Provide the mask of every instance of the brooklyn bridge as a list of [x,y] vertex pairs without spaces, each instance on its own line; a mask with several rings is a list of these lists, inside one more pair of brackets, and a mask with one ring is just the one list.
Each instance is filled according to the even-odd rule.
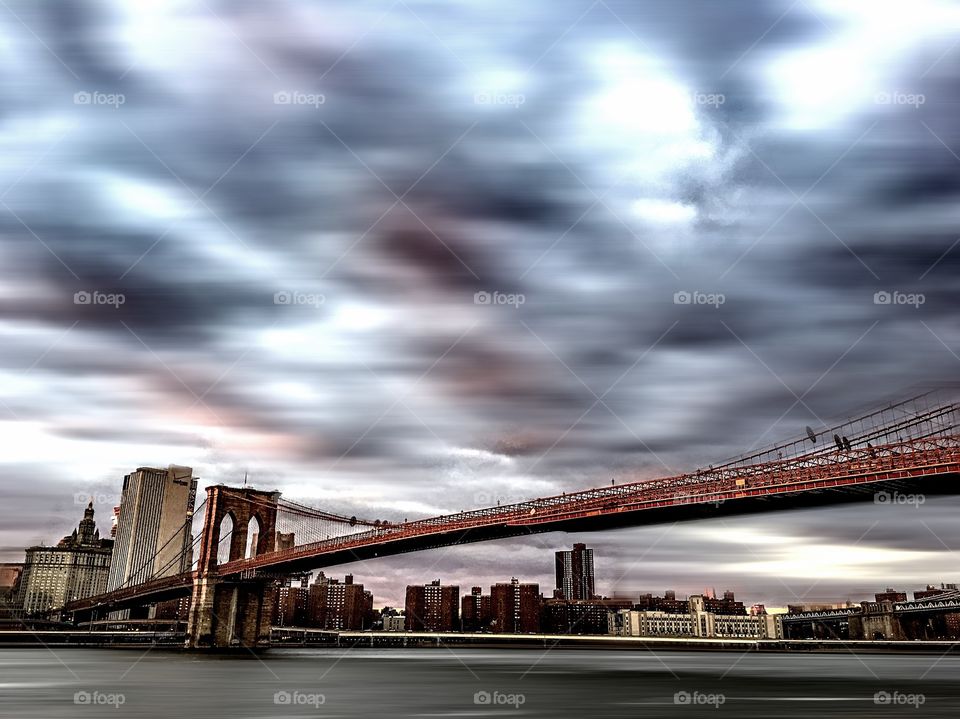
[[808,428],[803,436],[712,466],[673,476],[603,486],[570,493],[403,522],[373,520],[330,513],[282,498],[279,492],[244,487],[210,486],[195,514],[203,520],[188,550],[196,560],[191,571],[169,575],[169,565],[158,567],[149,579],[58,607],[54,613],[77,622],[106,617],[111,612],[181,597],[190,597],[187,644],[191,648],[269,645],[272,602],[280,580],[293,573],[408,552],[541,532],[584,531],[675,522],[868,500],[883,504],[907,493],[941,494],[958,492],[960,469],[959,403],[934,401],[929,394],[884,407],[832,427]]

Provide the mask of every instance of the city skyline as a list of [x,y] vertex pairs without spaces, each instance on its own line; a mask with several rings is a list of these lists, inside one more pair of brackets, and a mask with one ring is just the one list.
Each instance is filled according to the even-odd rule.
[[[905,581],[921,583],[944,573],[952,556],[953,511],[960,511],[960,497],[933,496],[923,498],[923,505],[897,507],[870,505],[832,507],[789,513],[776,531],[769,519],[752,517],[705,521],[689,527],[620,529],[579,535],[585,541],[626,558],[620,565],[630,569],[621,579],[630,585],[695,587],[711,576],[736,577],[738,586],[749,586],[775,565],[784,572],[775,578],[771,573],[762,596],[782,604],[813,587],[826,598],[849,590],[843,581],[859,575],[861,580],[854,585],[865,591],[901,571]],[[56,512],[44,522],[58,522],[65,532],[73,523],[71,509],[92,497],[102,516],[118,502],[121,495],[116,481],[65,494],[51,501]],[[515,555],[533,558],[546,541],[559,548],[568,544],[564,535],[548,535],[523,541],[499,540]],[[724,557],[721,572],[716,562],[693,560],[705,540],[714,546],[717,539],[740,557],[737,564]],[[652,569],[654,576],[646,581],[630,558],[635,552],[624,552],[625,537],[643,537],[640,552],[655,546],[644,567]],[[415,563],[405,563],[400,557],[379,560],[398,588],[404,575],[415,570]],[[495,578],[495,565],[470,546],[440,551],[462,555],[463,560],[490,566],[484,577]],[[914,516],[923,523],[924,532],[904,537],[889,525],[911,521]],[[0,550],[0,561],[15,561],[23,548],[9,545]],[[26,540],[34,545],[51,540],[45,534],[35,533]],[[543,584],[546,577],[532,566],[526,572]],[[494,500],[494,496],[480,492],[479,499]],[[606,581],[615,582],[621,577],[610,575]],[[667,566],[663,555],[677,564]],[[503,500],[520,500],[520,494]],[[352,505],[343,504],[344,511],[350,511]]]
[[[597,597],[626,598],[660,592],[670,592],[690,596],[698,595],[712,596],[720,585],[722,592],[731,591],[742,596],[747,594],[750,604],[764,605],[771,610],[784,610],[791,605],[830,605],[846,603],[856,604],[875,594],[906,587],[908,591],[921,591],[937,586],[952,586],[956,581],[954,574],[945,573],[919,580],[903,580],[893,576],[885,583],[871,585],[859,584],[850,587],[844,592],[832,595],[821,593],[798,596],[787,592],[786,599],[771,601],[771,597],[746,584],[738,584],[723,579],[719,582],[683,583],[669,582],[659,585],[626,586],[616,581],[609,587],[604,587],[602,578],[598,583]],[[542,588],[553,587],[552,591],[543,591],[544,599],[559,591],[559,565],[562,555],[573,555],[579,550],[589,557],[589,572],[592,576],[597,571],[593,559],[594,547],[588,546],[583,542],[571,540],[566,546],[573,550],[562,547],[552,548],[546,544],[541,545],[543,567],[553,567],[533,574],[522,574],[516,571],[504,573],[499,561],[500,573],[480,576],[468,568],[444,577],[444,585],[457,586],[461,591],[460,598],[466,598],[472,586],[488,588],[510,581],[507,574],[525,584],[536,584]],[[429,585],[429,578],[414,571],[409,577],[398,577],[378,587],[379,578],[363,580],[358,574],[358,584],[371,587],[374,610],[405,605],[404,588],[420,579]],[[370,559],[308,572],[311,584],[326,574],[343,574],[353,579],[355,567],[370,567]],[[91,500],[81,525],[81,531],[86,521],[98,534],[100,529],[96,522]],[[601,561],[599,565],[600,576],[615,576],[620,572],[618,568]],[[556,536],[589,538],[596,533],[569,534],[555,532]],[[470,547],[482,553],[483,549],[504,540],[497,540]],[[41,543],[36,548],[57,548],[56,544]],[[6,563],[13,565],[22,565],[22,559]],[[106,590],[106,575],[101,590]],[[69,539],[69,535],[61,540],[61,544]],[[383,563],[390,558],[375,560]],[[109,530],[103,536],[111,536]]]
[[[247,28],[243,9],[230,11],[247,46],[234,47],[215,17],[173,3],[155,11],[193,51],[224,38],[226,65],[192,63],[150,41],[156,22],[133,13],[91,13],[77,33],[38,10],[53,56],[26,33],[17,61],[30,68],[30,82],[9,88],[18,119],[8,130],[16,152],[0,175],[5,191],[0,256],[1,428],[8,440],[0,465],[9,510],[0,529],[0,559],[8,560],[50,520],[66,532],[73,493],[118,494],[116,478],[142,464],[192,466],[205,483],[250,481],[333,511],[385,509],[393,520],[566,491],[629,476],[653,477],[714,462],[957,375],[960,335],[953,320],[959,255],[953,197],[960,135],[952,100],[951,35],[960,25],[954,4],[822,3],[793,6],[736,7],[694,19],[682,4],[612,2],[611,8],[528,4],[506,35],[498,30],[499,5],[467,2],[448,15],[431,6],[416,10],[441,44],[404,10],[336,2],[316,27],[294,10],[271,18],[278,36],[289,32],[290,52]],[[741,541],[706,544],[699,527],[679,526],[656,546],[681,582],[719,567],[774,591],[839,588],[847,576],[868,583],[897,572],[936,575],[960,548],[959,501],[944,498],[911,513],[878,515],[872,508],[832,509],[818,517],[752,518],[710,530]],[[661,536],[653,530],[627,530],[600,540],[625,566]],[[456,549],[443,559],[451,570],[465,559]]]
[[444,716],[509,713],[533,717],[777,715],[956,714],[960,656],[960,322],[960,0],[78,0],[0,0],[0,660],[10,714],[61,719],[81,713],[151,717]]

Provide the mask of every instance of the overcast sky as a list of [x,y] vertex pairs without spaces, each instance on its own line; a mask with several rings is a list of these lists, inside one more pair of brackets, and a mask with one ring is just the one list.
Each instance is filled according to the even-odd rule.
[[[674,0],[308,2],[304,0],[7,3],[0,10],[0,476],[0,560],[20,561],[24,545],[55,541],[77,523],[91,494],[104,533],[124,475],[139,466],[191,465],[205,484],[249,482],[331,511],[398,520],[693,469],[956,377],[960,350],[956,311],[960,204],[960,6],[953,2]],[[890,584],[904,588],[957,579],[958,500],[931,498],[919,509],[864,506],[580,535],[558,534],[409,555],[348,566],[382,604],[401,602],[403,584],[435,579],[468,586],[520,577],[552,590],[553,551],[583,540],[596,548],[600,591],[735,589],[745,601],[858,600]]]

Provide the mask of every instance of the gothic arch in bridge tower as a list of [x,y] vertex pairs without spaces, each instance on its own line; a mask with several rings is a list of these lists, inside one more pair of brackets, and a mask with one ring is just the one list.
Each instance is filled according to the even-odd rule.
[[230,561],[230,553],[231,547],[230,542],[236,525],[236,521],[232,512],[226,512],[216,528],[214,540],[217,548],[216,555],[216,564],[219,565]]
[[260,539],[264,535],[263,528],[263,522],[258,511],[249,520],[247,526],[247,534],[245,550],[242,558],[250,558],[259,555]]
[[[274,551],[276,543],[277,506],[280,492],[270,492],[245,488],[232,488],[221,485],[208,487],[203,534],[199,552],[198,571],[203,574],[213,572],[218,565]],[[223,530],[226,517],[232,522],[229,538]],[[221,551],[221,542],[230,551]]]

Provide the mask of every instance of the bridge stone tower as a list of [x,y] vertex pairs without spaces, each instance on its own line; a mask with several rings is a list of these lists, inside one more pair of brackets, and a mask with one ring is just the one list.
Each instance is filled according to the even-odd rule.
[[250,548],[253,556],[274,551],[276,542],[277,505],[281,493],[217,485],[208,488],[203,530],[199,549],[197,573],[193,588],[187,631],[187,648],[263,647],[269,644],[272,612],[276,589],[274,579],[254,578],[250,579],[234,576],[222,577],[219,570],[218,556],[224,519],[228,516],[232,522],[227,563],[245,558],[251,519],[255,519],[258,526],[255,546]]

